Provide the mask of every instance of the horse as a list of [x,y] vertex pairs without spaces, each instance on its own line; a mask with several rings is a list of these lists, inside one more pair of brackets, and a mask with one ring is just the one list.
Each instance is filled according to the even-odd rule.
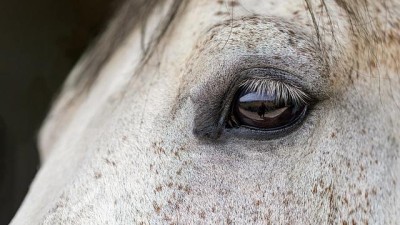
[[42,165],[11,224],[208,224],[398,224],[400,220],[400,119],[400,80],[399,71],[400,43],[400,2],[393,0],[262,0],[165,0],[127,0],[119,9],[105,31],[74,67],[46,119],[38,135]]

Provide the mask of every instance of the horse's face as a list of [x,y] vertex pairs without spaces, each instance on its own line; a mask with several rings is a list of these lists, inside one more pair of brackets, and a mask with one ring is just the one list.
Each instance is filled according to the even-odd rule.
[[[349,2],[340,1],[323,3],[310,1],[251,0],[241,2],[193,1],[181,8],[148,59],[140,62],[142,32],[137,28],[103,68],[89,93],[70,101],[71,89],[61,96],[41,132],[41,144],[46,159],[14,223],[33,222],[80,224],[175,224],[269,223],[274,224],[348,224],[353,223],[392,224],[400,220],[399,155],[400,119],[400,83],[398,74],[399,40],[399,5]],[[159,23],[165,10],[158,10],[150,18],[146,27],[147,33],[158,32],[154,27]],[[74,72],[79,75],[79,65]],[[144,44],[150,44],[145,37]]]

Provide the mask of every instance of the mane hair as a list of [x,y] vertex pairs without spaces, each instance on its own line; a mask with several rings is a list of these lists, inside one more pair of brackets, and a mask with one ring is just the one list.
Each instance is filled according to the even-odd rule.
[[150,42],[147,46],[144,43],[146,23],[153,11],[157,8],[163,7],[170,1],[160,0],[127,0],[121,2],[112,19],[107,25],[104,32],[99,37],[89,48],[86,54],[83,55],[81,60],[82,68],[77,75],[67,80],[67,86],[63,88],[73,89],[76,95],[78,95],[88,91],[96,80],[100,70],[106,63],[114,52],[125,40],[132,30],[137,29],[141,29],[142,61],[147,60],[154,48],[160,40],[175,16],[183,0],[174,0],[170,7],[166,16],[158,26],[155,33],[150,38]]

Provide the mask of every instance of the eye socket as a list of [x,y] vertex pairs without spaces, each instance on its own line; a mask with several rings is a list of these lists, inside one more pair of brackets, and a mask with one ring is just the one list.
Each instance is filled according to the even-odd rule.
[[308,95],[302,92],[300,88],[286,84],[281,81],[264,79],[260,78],[246,81],[243,83],[235,95],[231,109],[230,121],[228,121],[228,127],[243,127],[251,129],[267,131],[277,131],[285,129],[291,126],[303,118],[308,108],[307,100],[309,99]]

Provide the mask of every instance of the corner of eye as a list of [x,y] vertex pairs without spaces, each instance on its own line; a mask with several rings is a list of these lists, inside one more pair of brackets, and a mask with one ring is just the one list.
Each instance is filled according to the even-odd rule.
[[219,130],[215,127],[197,127],[193,129],[192,132],[195,137],[200,140],[214,140],[218,139],[221,135],[221,131]]

